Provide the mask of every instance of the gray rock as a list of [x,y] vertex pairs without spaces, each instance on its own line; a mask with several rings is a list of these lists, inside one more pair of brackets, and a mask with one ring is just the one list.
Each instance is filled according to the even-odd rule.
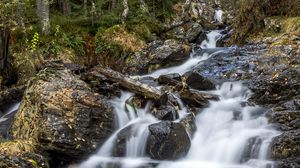
[[285,132],[278,136],[273,139],[271,146],[272,153],[272,157],[277,160],[285,159],[298,158],[299,158],[300,154],[300,130],[298,129],[299,130],[294,130]]
[[191,88],[199,90],[212,90],[216,89],[216,87],[214,83],[209,79],[204,77],[200,74],[197,72],[189,72],[184,75],[186,79],[186,84]]
[[162,160],[174,160],[182,157],[186,155],[189,150],[191,143],[188,135],[184,127],[179,123],[175,123],[168,121],[164,121],[162,122],[150,125],[149,128],[150,134],[148,138],[147,143],[146,151],[149,156],[153,159]]
[[152,112],[151,112],[154,116],[160,120],[166,120],[173,121],[179,118],[179,115],[175,107],[174,106],[166,105],[162,105],[164,106],[160,106],[157,110],[152,110]]
[[210,94],[205,93],[200,91],[189,89],[185,89],[180,93],[180,97],[184,103],[188,104],[189,107],[204,107],[208,105],[210,99],[211,100],[217,100],[219,99],[218,96]]
[[202,27],[199,23],[194,23],[191,28],[187,30],[186,35],[186,39],[190,42],[194,42],[201,36],[203,36],[203,33],[205,35],[204,31]]
[[279,128],[280,130],[287,131],[291,130],[300,129],[300,111],[282,111],[276,112],[270,112],[271,114],[269,121],[270,122],[276,124]]
[[181,83],[181,78],[180,74],[176,73],[173,73],[173,74],[162,75],[158,78],[158,82],[161,84],[166,84],[175,86],[176,85],[180,83]]
[[34,140],[42,149],[50,154],[50,156],[55,156],[59,159],[67,158],[74,159],[78,158],[95,151],[97,147],[103,143],[111,134],[114,128],[113,109],[106,97],[91,92],[91,88],[76,76],[69,70],[63,69],[46,68],[38,73],[36,76],[31,79],[24,96],[22,103],[13,123],[12,132],[14,138],[26,140]]

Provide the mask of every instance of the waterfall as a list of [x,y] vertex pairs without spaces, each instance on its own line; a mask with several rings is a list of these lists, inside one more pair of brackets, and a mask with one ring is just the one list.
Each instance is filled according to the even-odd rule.
[[[144,167],[155,168],[179,168],[177,167],[189,168],[272,168],[274,163],[268,159],[268,150],[270,145],[271,139],[279,134],[268,124],[267,119],[264,115],[265,110],[258,106],[253,106],[247,105],[247,100],[251,94],[247,87],[240,82],[224,82],[214,91],[209,92],[220,96],[220,100],[216,101],[210,101],[209,106],[201,111],[196,117],[195,123],[197,128],[195,133],[192,137],[191,148],[186,156],[176,161],[162,161],[152,160],[145,155],[145,144],[149,133],[148,126],[159,121],[148,113],[149,107],[147,106],[143,109],[134,109],[125,102],[134,94],[127,92],[123,92],[121,97],[111,100],[117,119],[117,124],[118,128],[115,132],[102,146],[98,152],[79,165],[79,168],[95,168],[99,167],[104,168],[113,167],[112,165],[123,168],[139,168]],[[134,76],[134,78],[149,76],[156,78],[163,74],[174,73],[184,74],[192,69],[221,50],[210,54],[206,53],[199,55],[193,52],[190,58],[184,63],[178,66],[158,70],[150,74],[143,76]],[[126,140],[126,152],[124,157],[113,157],[112,151],[115,147],[115,142],[119,133],[130,126],[129,136]],[[212,31],[207,34],[207,39],[201,43],[201,49],[207,49],[216,48],[216,44],[221,35],[218,31]],[[179,112],[181,118],[188,112],[185,106],[178,97],[181,108]],[[216,20],[221,22],[222,11],[216,11]]]
[[[211,168],[260,168],[273,167],[273,162],[267,160],[267,150],[273,137],[279,135],[279,132],[272,129],[269,125],[266,118],[260,112],[261,108],[257,106],[249,106],[241,105],[246,101],[250,94],[249,90],[239,82],[233,83],[230,82],[222,84],[216,91],[212,92],[220,96],[220,101],[211,101],[209,107],[203,110],[196,118],[197,130],[192,140],[192,145],[187,156],[178,162],[166,162],[161,164],[158,168],[176,168],[181,166],[187,168],[196,168],[200,167]],[[258,143],[251,144],[251,140],[256,140]],[[247,161],[245,156],[250,156]]]
[[5,121],[9,119],[7,118],[9,114],[10,114],[16,111],[16,109],[17,111],[20,105],[20,102],[19,102],[14,104],[5,111],[4,114],[0,119],[0,124]]
[[224,12],[221,10],[217,10],[216,9],[214,18],[216,22],[222,23],[222,17]]

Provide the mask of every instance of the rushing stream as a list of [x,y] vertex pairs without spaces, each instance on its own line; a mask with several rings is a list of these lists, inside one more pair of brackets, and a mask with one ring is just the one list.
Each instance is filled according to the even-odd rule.
[[[145,155],[145,147],[148,134],[148,125],[159,122],[159,120],[154,118],[151,114],[147,113],[149,106],[144,109],[134,109],[130,106],[126,106],[126,101],[134,94],[127,92],[123,92],[121,97],[110,100],[114,107],[118,123],[118,128],[115,132],[104,144],[97,153],[79,165],[80,168],[106,168],[115,165],[119,165],[116,167],[129,168],[151,167],[164,168],[248,168],[269,168],[273,167],[273,162],[268,159],[268,150],[271,139],[280,133],[271,128],[264,115],[265,109],[258,106],[252,106],[248,105],[247,100],[251,93],[242,82],[224,82],[214,91],[209,92],[220,96],[220,100],[216,101],[210,101],[209,106],[203,110],[197,115],[195,120],[197,128],[196,132],[191,138],[191,146],[189,152],[185,157],[175,161],[160,161],[152,160]],[[163,74],[174,73],[183,74],[197,66],[218,52],[222,52],[222,48],[210,54],[206,53],[199,54],[192,53],[190,59],[180,66],[163,69],[159,70],[147,75],[156,78]],[[118,158],[112,156],[112,154],[117,136],[122,130],[130,126],[130,134],[127,139],[126,144],[126,157]],[[218,31],[212,31],[207,34],[207,40],[202,42],[201,48],[216,48],[216,42],[222,36]],[[187,112],[183,103],[179,100],[181,106],[180,117],[176,122],[183,118]],[[220,13],[216,13],[216,20],[220,20]]]

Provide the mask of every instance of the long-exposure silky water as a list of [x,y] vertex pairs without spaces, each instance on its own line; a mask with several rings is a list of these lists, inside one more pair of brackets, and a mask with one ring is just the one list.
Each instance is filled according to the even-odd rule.
[[229,82],[227,83],[223,83],[214,93],[220,96],[220,101],[211,101],[210,106],[202,111],[196,118],[197,130],[192,140],[192,145],[187,156],[178,162],[170,162],[162,163],[158,168],[175,168],[179,167],[194,168],[248,168],[260,168],[273,167],[273,162],[268,160],[268,154],[267,152],[271,139],[280,133],[272,129],[264,115],[264,109],[257,106],[248,106],[247,101],[250,91],[239,82],[233,83]]
[[[79,165],[80,168],[107,168],[116,166],[122,168],[139,168],[143,167],[155,168],[176,168],[180,167],[189,168],[268,168],[273,167],[273,162],[268,159],[268,150],[271,139],[280,133],[274,130],[268,123],[267,119],[264,115],[266,109],[256,106],[249,106],[247,100],[251,92],[240,82],[225,82],[218,87],[215,91],[209,91],[219,96],[220,100],[216,101],[210,101],[209,106],[201,111],[196,117],[196,132],[191,138],[191,146],[188,154],[184,157],[176,161],[163,161],[151,160],[145,153],[145,146],[149,132],[148,125],[159,122],[159,120],[154,118],[151,114],[147,113],[149,109],[148,105],[143,109],[134,109],[125,102],[134,95],[128,92],[123,92],[121,97],[111,100],[112,105],[114,106],[118,128],[115,132],[104,144],[97,153]],[[192,53],[190,59],[181,65],[174,67],[162,69],[156,71],[150,74],[142,76],[135,76],[134,78],[149,76],[156,78],[163,74],[174,73],[184,74],[192,69],[215,54],[223,51],[224,49],[220,48],[210,54],[203,52],[199,55]],[[124,157],[113,157],[112,152],[115,147],[115,142],[118,135],[122,130],[130,127],[129,135],[126,140],[126,152]],[[217,31],[212,31],[207,34],[207,40],[203,41],[201,45],[201,49],[215,49],[217,41],[222,35]],[[187,113],[185,105],[181,103],[180,115]]]

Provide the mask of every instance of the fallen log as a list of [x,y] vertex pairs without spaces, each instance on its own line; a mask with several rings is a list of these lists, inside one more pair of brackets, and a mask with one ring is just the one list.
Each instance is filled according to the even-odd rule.
[[142,83],[137,80],[133,79],[130,77],[122,74],[109,68],[101,67],[102,66],[98,66],[93,68],[85,75],[89,80],[92,78],[102,81],[110,81],[118,84],[125,89],[132,92],[143,96],[147,98],[154,99],[158,100],[160,98],[161,94],[159,90],[151,86]]

